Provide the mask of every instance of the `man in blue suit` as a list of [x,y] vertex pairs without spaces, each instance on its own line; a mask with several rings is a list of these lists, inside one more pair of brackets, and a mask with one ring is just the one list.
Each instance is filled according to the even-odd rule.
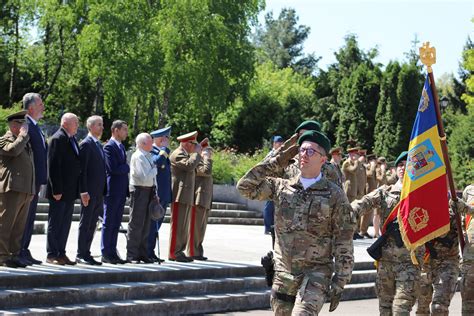
[[123,264],[128,261],[121,259],[117,251],[117,241],[126,199],[129,193],[129,179],[128,177],[130,170],[127,160],[125,148],[122,142],[128,137],[128,128],[127,123],[121,120],[117,120],[112,123],[111,130],[113,135],[104,148],[107,182],[106,180],[107,190],[105,198],[104,213],[102,231],[102,263]]
[[36,213],[38,200],[38,196],[41,186],[47,184],[47,148],[48,148],[46,140],[38,125],[38,121],[43,117],[43,113],[45,108],[40,95],[36,93],[26,93],[22,100],[24,109],[27,110],[26,120],[27,119],[29,140],[33,153],[34,158],[35,180],[35,193],[29,207],[27,220],[23,234],[20,255],[21,259],[28,265],[35,264],[41,264],[42,262],[33,258],[28,248],[31,241]]
[[61,119],[61,128],[51,137],[48,155],[48,174],[47,197],[49,201],[48,226],[47,237],[47,257],[46,262],[53,264],[64,265],[75,265],[76,261],[71,261],[66,255],[66,246],[72,219],[75,201],[79,196],[80,158],[79,146],[75,138],[79,125],[78,119],[76,115],[72,113],[65,113]]
[[78,263],[90,265],[101,265],[101,262],[96,261],[91,255],[90,249],[99,216],[103,214],[103,203],[106,192],[106,185],[105,156],[100,140],[103,130],[103,120],[101,116],[94,115],[88,118],[86,123],[89,134],[80,144],[81,176],[81,197],[82,205],[79,225],[78,246],[76,261]]
[[[153,162],[157,168],[157,177],[156,175],[158,195],[160,199],[160,203],[165,210],[167,208],[172,199],[171,182],[171,167],[169,158],[170,150],[168,147],[171,127],[167,127],[154,131],[150,134],[153,138],[154,144],[151,153]],[[159,258],[159,244],[157,243],[158,237],[158,232],[164,219],[157,221],[151,220],[148,241],[148,258],[160,263],[165,261]],[[155,245],[157,245],[158,250],[157,255],[154,253]]]

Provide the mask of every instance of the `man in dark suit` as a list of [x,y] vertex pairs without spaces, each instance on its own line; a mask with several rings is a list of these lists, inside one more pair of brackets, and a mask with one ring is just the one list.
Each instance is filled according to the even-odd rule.
[[48,227],[47,236],[47,262],[52,264],[65,265],[72,265],[77,264],[67,257],[65,249],[72,219],[75,199],[79,197],[80,157],[79,146],[75,138],[79,124],[77,116],[71,113],[67,113],[62,116],[60,129],[53,135],[50,141],[48,156],[48,174],[47,197],[49,200]]
[[117,120],[112,123],[111,130],[113,135],[104,147],[107,182],[107,192],[105,197],[104,214],[104,220],[102,228],[102,243],[101,247],[102,253],[102,262],[105,263],[118,264],[116,263],[125,264],[126,260],[121,259],[116,249],[117,243],[117,239],[124,209],[126,198],[129,193],[129,181],[128,176],[130,169],[127,160],[125,148],[122,142],[128,137],[128,127],[125,121]]
[[31,241],[36,213],[39,193],[41,186],[47,184],[47,142],[41,130],[38,125],[38,121],[43,117],[44,107],[40,94],[35,93],[26,93],[23,98],[23,106],[27,113],[26,118],[28,126],[29,143],[33,153],[35,174],[35,193],[29,207],[28,214],[23,235],[20,256],[23,261],[28,264],[41,264],[42,262],[33,258],[28,248]]
[[103,119],[99,116],[95,115],[88,118],[86,123],[89,133],[87,137],[80,143],[81,177],[80,188],[82,205],[79,225],[78,248],[76,258],[77,263],[92,265],[101,265],[101,262],[95,261],[91,255],[90,249],[99,216],[103,214],[103,198],[106,192],[106,178],[104,153],[100,140],[103,130]]

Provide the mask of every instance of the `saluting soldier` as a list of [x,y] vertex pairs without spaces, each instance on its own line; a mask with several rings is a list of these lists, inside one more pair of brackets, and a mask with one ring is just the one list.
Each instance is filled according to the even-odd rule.
[[35,180],[33,154],[29,143],[28,126],[25,119],[26,111],[21,111],[7,116],[8,125],[9,129],[4,136],[0,137],[0,252],[0,266],[5,266],[13,268],[26,267],[28,263],[19,257],[21,246],[22,237],[27,219],[30,202],[35,192]]
[[[356,200],[351,203],[355,215],[359,217],[370,212],[375,208],[380,208],[382,220],[388,226],[392,226],[385,233],[389,234],[386,242],[382,247],[381,257],[378,261],[376,285],[376,291],[379,301],[379,311],[381,316],[390,315],[408,315],[413,307],[419,294],[420,268],[412,263],[410,252],[404,245],[396,221],[396,215],[392,212],[400,200],[403,176],[405,172],[405,168],[408,152],[406,151],[400,154],[395,163],[398,177],[400,179],[395,185],[389,186],[383,186],[372,192],[366,195],[361,200]],[[422,262],[422,254],[417,252],[418,262]]]
[[[459,263],[459,247],[458,232],[456,224],[456,218],[452,210],[450,210],[450,231],[444,235],[436,238],[430,241],[425,244],[426,250],[421,280],[420,293],[418,300],[416,315],[424,316],[435,315],[448,315],[450,302],[455,293],[460,270]],[[430,302],[431,304],[431,313],[430,310]]]
[[179,147],[173,151],[170,157],[172,177],[172,186],[173,200],[171,209],[169,259],[170,261],[190,262],[194,259],[187,257],[184,253],[188,239],[189,227],[189,221],[191,209],[194,202],[195,186],[195,177],[196,169],[201,159],[201,147],[197,141],[197,131],[179,136],[177,139],[180,143]]
[[[171,179],[171,165],[169,157],[170,153],[169,144],[169,139],[171,131],[171,127],[164,127],[166,128],[159,129],[150,133],[153,139],[153,147],[151,151],[152,161],[156,165],[157,169],[156,181],[157,185],[157,194],[159,198],[161,206],[166,210],[172,200]],[[164,262],[164,260],[160,258],[159,235],[159,230],[164,218],[157,221],[151,219],[148,241],[148,257],[156,262]],[[157,247],[157,253],[154,252],[155,244]]]
[[336,170],[339,180],[339,181],[338,185],[342,188],[345,181],[345,178],[343,174],[341,169],[342,153],[342,149],[341,147],[337,147],[332,149],[331,149],[330,153],[331,157],[330,163],[333,165],[335,170]]
[[188,247],[188,253],[191,258],[195,260],[207,260],[208,258],[203,255],[204,251],[202,246],[207,226],[207,223],[212,203],[213,188],[212,167],[212,149],[209,145],[209,140],[206,138],[201,141],[202,153],[202,158],[198,165],[197,169],[195,185],[195,202],[191,212],[191,217]]
[[[307,131],[298,140],[298,147],[294,142],[285,150],[278,153],[276,157],[263,161],[248,171],[238,183],[237,188],[242,195],[250,199],[266,200],[270,199],[275,202],[275,274],[273,280],[271,299],[271,305],[275,315],[318,315],[325,301],[330,297],[332,302],[330,310],[334,310],[345,285],[350,280],[353,267],[353,253],[352,234],[354,226],[349,203],[342,189],[321,175],[321,168],[327,159],[326,155],[330,148],[330,142],[324,134],[318,131]],[[271,176],[281,173],[298,151],[301,174],[293,179],[285,179]]]
[[344,161],[342,167],[342,171],[345,177],[344,190],[348,198],[349,202],[351,202],[356,199],[357,195],[357,171],[359,168],[359,160],[358,162],[359,154],[359,147],[352,147],[347,150],[348,154],[348,158]]
[[[376,175],[376,158],[374,154],[369,154],[371,155],[367,155],[368,164],[365,165],[366,171],[366,193],[370,193],[377,188]],[[361,216],[360,228],[360,232],[359,234],[365,238],[373,238],[368,232],[368,228],[374,212]]]

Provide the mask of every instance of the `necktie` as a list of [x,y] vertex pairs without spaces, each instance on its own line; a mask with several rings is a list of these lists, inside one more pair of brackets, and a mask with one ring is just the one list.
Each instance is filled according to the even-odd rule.
[[124,145],[122,144],[120,144],[120,147],[123,158],[126,158],[126,154]]
[[102,157],[103,159],[104,157],[103,148],[100,142],[98,141],[95,142],[95,143],[99,150]]
[[70,137],[70,139],[69,137],[71,145],[73,148],[74,152],[78,155],[79,155],[79,151],[77,147],[76,143],[74,139],[74,137]]

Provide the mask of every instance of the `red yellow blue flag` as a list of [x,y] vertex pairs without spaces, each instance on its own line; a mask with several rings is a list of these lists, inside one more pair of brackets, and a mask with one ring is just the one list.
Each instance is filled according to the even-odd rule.
[[418,110],[414,124],[409,145],[408,154],[398,212],[398,221],[402,237],[406,247],[413,252],[418,247],[428,241],[447,233],[450,228],[450,221],[448,199],[448,188],[446,171],[440,139],[435,105],[430,78],[427,74],[418,108]]

